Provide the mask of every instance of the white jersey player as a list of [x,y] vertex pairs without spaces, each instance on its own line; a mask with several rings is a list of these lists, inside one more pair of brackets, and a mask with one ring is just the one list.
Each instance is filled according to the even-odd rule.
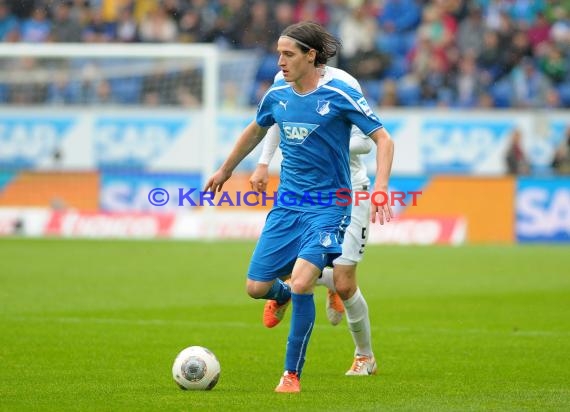
[[[367,304],[356,282],[356,266],[362,259],[368,236],[370,216],[370,199],[352,204],[351,221],[345,233],[342,249],[342,255],[334,260],[334,269],[326,267],[316,283],[328,287],[327,304],[327,317],[333,325],[340,323],[343,314],[346,310],[348,325],[355,344],[355,356],[352,366],[345,374],[350,375],[368,375],[376,373],[377,366],[371,346],[371,331]],[[368,191],[370,184],[366,168],[360,155],[369,153],[373,147],[373,141],[353,125],[351,132],[350,147],[350,166],[352,191]],[[268,179],[268,166],[280,142],[279,128],[275,125],[268,130],[257,167],[250,179],[252,189],[261,192],[266,190]],[[334,78],[342,81],[360,92],[361,88],[357,80],[345,71],[325,65],[319,84],[324,84]],[[275,81],[282,79],[284,75],[280,72],[275,76]]]

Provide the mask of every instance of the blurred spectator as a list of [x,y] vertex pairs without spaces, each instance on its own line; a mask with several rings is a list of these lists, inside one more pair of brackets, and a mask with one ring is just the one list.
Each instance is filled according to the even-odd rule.
[[182,12],[182,8],[179,0],[161,0],[161,4],[167,16],[172,20],[178,25],[183,13]]
[[[274,9],[274,32],[278,34],[282,33],[285,28],[290,25],[294,23],[294,11],[293,7],[290,2],[286,1],[279,1],[276,5]],[[277,35],[274,40],[274,45],[270,48],[275,49],[276,47]]]
[[208,42],[213,42],[222,47],[226,47],[240,48],[242,35],[248,20],[249,12],[246,6],[245,0],[228,0],[223,3],[216,16],[215,22],[211,28],[206,34],[204,40]]
[[174,42],[178,35],[178,29],[175,22],[172,19],[167,12],[165,8],[160,5],[150,10],[143,18],[140,24],[140,37],[142,41],[154,43],[163,42]]
[[81,40],[82,32],[82,28],[79,23],[71,18],[71,12],[70,5],[65,2],[60,2],[55,7],[53,19],[53,24],[50,35],[50,39],[55,42],[78,42]]
[[515,1],[511,1],[508,10],[510,15],[521,29],[526,29],[533,25],[537,16],[544,10],[545,4],[545,0],[517,0]]
[[509,174],[515,175],[528,174],[529,172],[529,164],[525,153],[522,146],[522,137],[521,133],[519,129],[514,129],[511,134],[510,139],[509,145],[507,149],[505,160],[506,160],[507,170]]
[[435,47],[429,35],[423,31],[418,31],[418,38],[417,43],[410,52],[407,57],[411,70],[410,74],[420,80],[426,77],[430,69],[430,61],[437,60],[441,64],[441,68],[445,73],[447,70],[447,57],[443,49]]
[[459,71],[454,80],[454,88],[457,92],[456,103],[457,106],[465,108],[475,107],[478,103],[480,91],[479,89],[480,83],[475,58],[475,53],[471,52],[467,52],[460,60],[459,67]]
[[453,43],[453,36],[456,30],[456,24],[452,17],[444,14],[444,10],[434,4],[425,7],[423,13],[422,22],[418,29],[418,31],[428,37],[435,48],[444,50]]
[[52,24],[47,18],[46,10],[42,7],[36,7],[33,11],[31,17],[27,19],[22,23],[20,35],[23,42],[39,43],[47,41],[50,33]]
[[248,18],[248,21],[243,31],[241,39],[241,44],[242,48],[251,49],[258,49],[265,52],[272,52],[271,48],[273,45],[274,39],[278,37],[280,33],[274,32],[273,22],[270,21],[268,5],[265,1],[257,0],[252,4]]
[[555,89],[553,88],[549,88],[546,93],[545,100],[545,104],[544,108],[558,109],[559,108],[563,107],[562,104],[559,92]]
[[536,52],[537,48],[540,44],[549,41],[551,26],[543,13],[539,13],[536,18],[534,24],[529,28],[528,33],[528,38],[532,48]]
[[420,79],[421,98],[429,105],[438,105],[443,100],[445,100],[447,104],[450,91],[450,77],[446,74],[445,65],[443,59],[437,56],[433,56],[428,62],[428,69],[425,74]]
[[380,102],[380,106],[385,107],[395,107],[399,105],[399,101],[397,91],[397,83],[393,80],[386,80],[383,85],[383,94]]
[[528,59],[533,55],[527,35],[524,31],[516,31],[512,38],[511,43],[508,47],[502,48],[501,61],[501,74],[506,75],[510,73],[517,65],[519,65],[524,57],[527,63],[531,63],[532,59]]
[[327,26],[329,22],[330,18],[326,0],[298,0],[294,8],[294,14],[296,22],[303,21],[313,21],[322,25]]
[[191,8],[187,8],[183,13],[179,23],[179,41],[186,43],[196,43],[201,41],[204,34],[201,22],[201,18],[200,14],[198,10]]
[[362,80],[369,79],[378,79],[382,76],[389,64],[389,57],[375,48],[374,40],[376,35],[377,28],[375,19],[367,13],[368,10],[366,4],[351,7],[351,12],[340,22],[339,31],[339,35],[343,42],[343,46],[340,53],[340,67],[347,71],[357,78]]
[[568,62],[564,58],[559,48],[552,46],[548,48],[546,56],[542,57],[539,61],[539,66],[541,70],[553,83],[558,84],[562,82],[566,79],[569,72],[568,69]]
[[560,145],[556,150],[551,164],[554,171],[558,174],[570,174],[570,127],[568,127],[565,132],[565,135]]
[[6,42],[11,41],[17,41],[19,37],[19,24],[18,20],[11,12],[9,7],[4,1],[0,1],[0,41]]
[[511,78],[514,96],[514,103],[516,107],[527,108],[535,108],[544,106],[546,99],[546,94],[550,87],[548,80],[541,72],[537,70],[535,63],[532,59],[526,58],[512,71]]
[[462,21],[459,25],[457,36],[457,45],[461,51],[465,52],[469,50],[473,51],[477,55],[480,53],[483,46],[483,40],[485,29],[482,22],[481,9],[478,7],[472,7],[469,11],[467,18]]
[[91,9],[87,14],[88,21],[83,31],[82,37],[85,42],[96,43],[104,43],[112,41],[116,36],[116,26],[114,22],[106,22],[103,17],[102,11],[99,9]]
[[484,85],[487,86],[491,85],[498,77],[502,70],[500,62],[501,51],[499,47],[499,39],[497,33],[493,31],[486,31],[483,36],[483,41],[482,48],[477,58],[477,63],[482,72],[482,80]]
[[117,41],[127,43],[134,42],[138,40],[138,25],[135,19],[132,11],[130,7],[123,7],[119,12],[118,17],[116,23],[116,37]]
[[550,38],[567,52],[569,51],[570,47],[570,10],[566,9],[561,6],[557,6],[553,11],[556,21],[552,24],[550,32]]

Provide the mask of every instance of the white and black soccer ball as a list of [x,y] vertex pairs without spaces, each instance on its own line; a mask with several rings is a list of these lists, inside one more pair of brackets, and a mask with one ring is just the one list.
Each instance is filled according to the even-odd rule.
[[173,378],[180,388],[186,390],[212,390],[216,385],[220,376],[221,368],[220,363],[214,354],[206,348],[199,346],[192,346],[184,349],[179,353],[174,362],[172,369]]

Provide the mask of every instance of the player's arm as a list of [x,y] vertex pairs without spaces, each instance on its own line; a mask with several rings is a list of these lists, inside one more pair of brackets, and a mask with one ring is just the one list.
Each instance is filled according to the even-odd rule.
[[[388,185],[394,153],[394,144],[388,131],[383,127],[376,130],[370,134],[371,139],[376,143],[376,159],[377,167],[374,188],[374,192],[380,191],[388,194]],[[389,201],[382,205],[378,205],[372,202],[371,207],[371,221],[376,223],[376,215],[378,215],[379,223],[384,225],[384,220],[389,221],[394,216],[390,206]]]
[[204,188],[204,191],[218,192],[222,190],[223,185],[231,176],[233,171],[244,158],[256,147],[266,134],[267,128],[262,127],[254,120],[242,132],[228,157],[220,167],[208,180]]
[[272,159],[275,153],[280,141],[279,129],[277,125],[273,125],[269,129],[264,140],[261,154],[255,170],[249,180],[252,190],[259,192],[265,192],[268,184],[269,178],[268,166]]

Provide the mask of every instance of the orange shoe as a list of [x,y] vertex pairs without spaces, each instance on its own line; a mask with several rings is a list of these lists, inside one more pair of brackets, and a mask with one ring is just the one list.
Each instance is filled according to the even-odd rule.
[[275,388],[275,392],[282,393],[298,393],[301,391],[299,379],[297,373],[291,373],[286,371],[280,380],[279,385]]
[[272,328],[279,324],[283,318],[285,314],[286,310],[290,303],[291,299],[288,299],[284,304],[280,305],[274,300],[267,300],[264,307],[263,317],[263,321],[264,325],[268,328]]
[[338,294],[329,289],[327,291],[326,305],[326,309],[327,317],[331,324],[337,326],[342,320],[345,309],[342,300]]

